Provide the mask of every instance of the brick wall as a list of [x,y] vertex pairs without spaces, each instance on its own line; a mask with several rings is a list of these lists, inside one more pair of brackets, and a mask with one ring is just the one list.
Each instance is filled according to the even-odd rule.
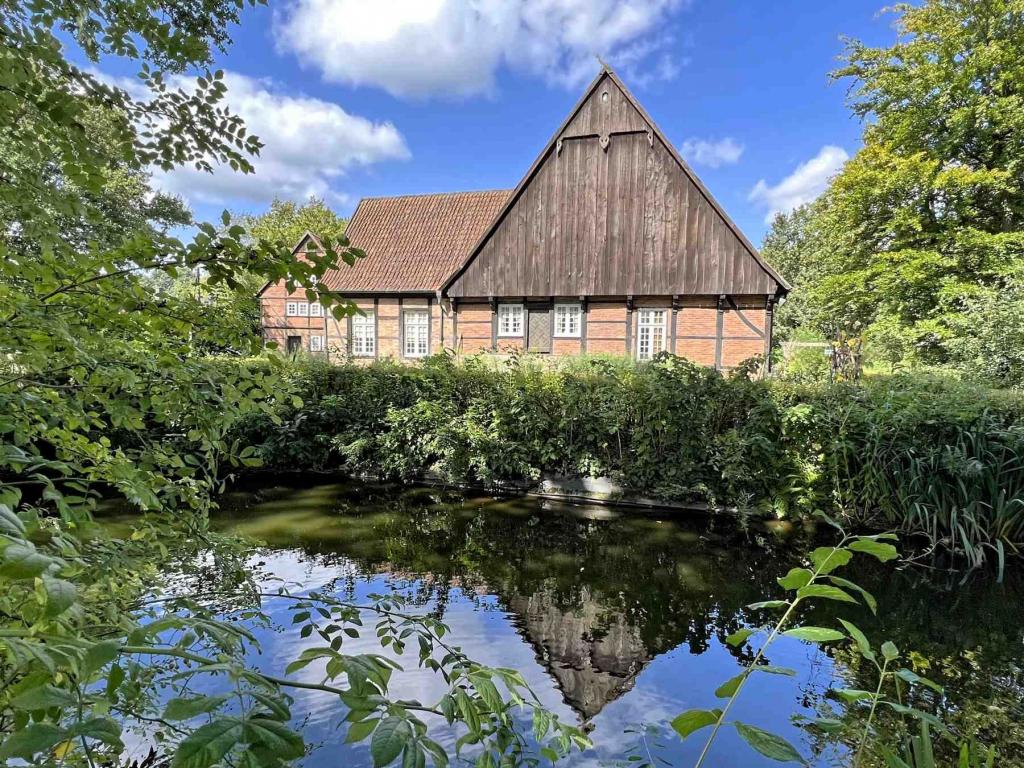
[[[685,297],[678,300],[675,315],[675,344],[672,348],[672,297],[639,297],[634,302],[634,312],[628,316],[625,299],[587,301],[583,339],[555,338],[552,342],[552,357],[581,354],[635,354],[638,309],[642,307],[662,307],[669,311],[666,339],[667,346],[676,354],[703,365],[714,366],[719,356],[723,368],[732,368],[750,357],[764,353],[764,337],[767,318],[765,296],[733,297],[725,303],[721,316],[721,340],[718,339],[719,314],[716,297]],[[422,297],[381,296],[377,298],[350,297],[367,314],[377,313],[377,356],[403,359],[401,312],[411,308],[430,308],[430,350],[433,354],[446,348],[465,355],[492,350],[492,312],[489,304],[481,301],[460,303],[449,311],[435,300]],[[348,357],[348,318],[336,322],[328,311],[325,318],[286,317],[286,301],[305,301],[304,292],[297,291],[290,295],[279,285],[269,287],[260,299],[265,338],[285,349],[288,336],[300,336],[303,349],[308,351],[310,334],[324,335],[332,360]],[[504,354],[524,350],[524,339],[498,337],[498,352]]]
[[591,354],[626,354],[626,329],[627,315],[625,302],[594,302],[587,303],[586,320],[586,353]]
[[462,354],[471,354],[492,348],[492,311],[487,303],[460,303],[455,307],[457,316],[455,334],[455,350]]
[[731,304],[727,304],[723,311],[722,367],[731,368],[756,355],[763,355],[765,342],[764,333],[767,318],[765,297],[733,297]]
[[325,317],[293,316],[289,317],[286,313],[286,304],[291,301],[309,304],[304,290],[298,289],[289,293],[281,282],[268,287],[260,298],[261,323],[266,343],[275,343],[282,352],[287,350],[287,338],[291,336],[301,338],[301,350],[309,352],[309,337],[313,335],[324,336],[326,345],[329,333],[328,313],[325,309]]

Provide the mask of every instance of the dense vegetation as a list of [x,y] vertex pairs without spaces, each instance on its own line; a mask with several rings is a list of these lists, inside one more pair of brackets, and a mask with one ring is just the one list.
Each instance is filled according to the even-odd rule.
[[841,333],[866,337],[869,358],[884,367],[941,366],[1000,385],[1020,386],[1024,380],[1024,292],[1024,34],[1024,3],[1020,0],[933,0],[917,5],[897,5],[899,41],[891,46],[874,48],[849,40],[843,65],[832,76],[848,86],[851,111],[865,121],[862,146],[817,201],[777,219],[764,245],[763,254],[795,284],[791,300],[778,312],[783,331],[832,339]]
[[[240,416],[269,408],[289,392],[278,363],[259,370],[221,365],[210,353],[255,353],[262,346],[250,318],[254,286],[277,279],[344,316],[349,309],[318,288],[317,277],[362,255],[336,230],[322,233],[324,249],[296,258],[287,232],[261,222],[197,224],[188,244],[170,235],[171,228],[192,221],[182,202],[150,188],[151,168],[228,166],[245,174],[262,144],[224,104],[224,76],[210,66],[246,4],[244,0],[50,2],[0,1],[0,762],[90,767],[124,761],[124,728],[139,728],[158,751],[152,762],[183,768],[280,766],[303,756],[306,744],[291,720],[289,689],[313,687],[339,697],[338,719],[350,718],[349,738],[368,740],[375,763],[445,764],[448,756],[429,735],[423,717],[465,724],[476,751],[519,762],[542,749],[553,758],[586,740],[538,707],[516,672],[481,667],[442,639],[445,628],[428,617],[406,615],[394,599],[359,606],[318,594],[279,596],[294,601],[293,620],[315,635],[323,642],[277,675],[259,671],[250,660],[257,642],[243,622],[266,620],[243,545],[209,532],[208,514],[230,468],[253,463],[252,450],[227,437]],[[390,701],[386,695],[396,662],[377,655],[343,653],[344,639],[358,636],[365,621],[391,650],[411,644],[412,663],[441,674],[450,694],[431,704]],[[92,511],[102,493],[122,495],[144,512],[125,541],[108,541],[91,526]],[[133,62],[139,75],[130,89],[110,84],[97,67],[111,57]],[[509,713],[514,700],[535,714],[535,737],[527,744]],[[327,662],[320,684],[298,680],[294,672],[318,658]],[[191,687],[203,679],[222,690],[207,696]]]
[[[0,760],[67,766],[115,763],[122,759],[124,724],[143,727],[176,768],[279,766],[303,755],[306,746],[292,719],[290,688],[312,688],[337,696],[350,738],[368,740],[374,764],[446,765],[448,756],[428,732],[427,720],[455,725],[482,765],[536,763],[587,743],[582,733],[553,719],[531,696],[517,671],[480,666],[444,640],[445,627],[431,617],[409,614],[393,598],[358,606],[327,594],[275,595],[294,602],[293,620],[318,644],[277,675],[254,669],[248,622],[266,620],[241,544],[209,532],[208,516],[228,474],[259,462],[253,439],[275,463],[298,459],[407,477],[425,470],[484,480],[531,477],[542,471],[617,473],[629,486],[665,496],[788,510],[826,504],[868,523],[882,518],[931,536],[973,563],[991,551],[1002,557],[1020,543],[1017,401],[944,383],[892,381],[857,389],[793,390],[706,372],[669,360],[648,367],[606,366],[562,377],[525,368],[501,372],[437,362],[420,370],[286,367],[278,357],[253,366],[211,356],[255,353],[250,294],[264,280],[280,280],[343,316],[352,309],[325,292],[317,278],[360,257],[329,214],[322,249],[296,259],[291,227],[200,223],[187,244],[169,234],[192,218],[181,202],[152,190],[150,170],[223,165],[246,174],[261,144],[224,105],[224,76],[211,68],[246,4],[245,0],[97,0],[89,3],[1,0],[0,14]],[[958,135],[984,140],[957,155],[925,130],[923,169],[892,192],[924,190],[937,226],[918,226],[911,206],[891,206],[908,231],[841,223],[837,229],[860,237],[846,262],[869,271],[834,290],[887,310],[877,328],[909,326],[913,348],[954,355],[946,335],[972,313],[936,318],[928,307],[996,306],[994,288],[1011,286],[1018,245],[1019,106],[1019,0],[974,3],[931,0],[922,21],[958,19],[971,8],[978,16],[922,34],[924,59],[941,59],[917,100],[941,99],[928,118],[893,127],[881,118],[888,98],[863,97],[886,141],[957,115]],[[347,654],[343,644],[366,623],[392,651],[410,646],[411,663],[440,673],[448,688],[437,702],[390,701],[387,694],[395,660],[372,654]],[[126,541],[106,541],[90,523],[101,495],[120,494],[144,512]],[[872,264],[908,263],[907,307],[884,297],[890,279]],[[109,58],[134,65],[133,88],[121,88],[99,74]],[[901,176],[905,164],[887,162],[867,173],[869,191]],[[856,194],[836,216],[888,209]],[[875,67],[866,51],[852,59],[855,76],[876,83]],[[957,71],[966,44],[985,44],[964,81]],[[294,673],[314,660],[326,666],[320,683],[297,679]],[[512,706],[526,707],[534,736],[525,738]],[[979,332],[961,334],[1001,350],[1005,345]],[[954,54],[928,48],[936,37],[949,40]],[[217,693],[197,693],[191,683],[210,680]],[[967,106],[940,101],[946,93],[961,94]],[[892,103],[915,103],[913,91]]]
[[236,435],[246,444],[257,445],[264,465],[275,469],[304,468],[339,469],[405,479],[429,475],[453,482],[537,481],[543,475],[609,475],[635,494],[791,515],[823,508],[859,524],[920,534],[974,566],[989,558],[1000,564],[1024,545],[1024,397],[939,378],[900,376],[832,386],[757,380],[742,373],[728,377],[669,355],[648,365],[594,358],[552,368],[517,359],[498,367],[481,358],[460,365],[441,355],[415,368],[383,362],[369,366],[298,363],[286,374],[304,401],[299,409],[283,401],[273,416],[254,415],[243,420]]

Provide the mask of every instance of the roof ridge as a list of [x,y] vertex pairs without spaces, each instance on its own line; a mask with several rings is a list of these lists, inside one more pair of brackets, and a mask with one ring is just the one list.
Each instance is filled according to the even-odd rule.
[[447,196],[483,194],[510,193],[515,189],[513,187],[492,189],[439,192],[432,192],[392,195],[369,196],[361,198],[361,200],[394,200],[429,197],[443,197]]

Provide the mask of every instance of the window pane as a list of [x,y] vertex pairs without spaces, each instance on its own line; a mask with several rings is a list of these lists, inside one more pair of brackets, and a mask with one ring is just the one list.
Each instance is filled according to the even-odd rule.
[[309,306],[309,315],[312,317],[323,317],[323,305],[316,303],[311,303]]
[[296,316],[298,312],[296,302],[286,302],[286,316]]
[[575,304],[557,304],[555,307],[555,336],[562,337],[579,337],[581,330],[581,316],[582,310],[580,306]]
[[404,312],[404,345],[403,354],[407,357],[422,357],[427,355],[429,350],[429,319],[427,310],[413,310]]
[[352,319],[352,353],[357,356],[373,356],[375,352],[375,319],[373,315],[354,315]]
[[651,359],[657,354],[665,350],[666,335],[665,328],[667,314],[665,310],[657,309],[640,309],[638,317],[638,332],[637,355],[638,359]]
[[501,336],[523,336],[523,305],[503,304],[498,306],[498,314],[499,324],[498,331]]
[[309,312],[309,304],[306,302],[300,302],[297,304],[298,312],[298,316],[308,316]]

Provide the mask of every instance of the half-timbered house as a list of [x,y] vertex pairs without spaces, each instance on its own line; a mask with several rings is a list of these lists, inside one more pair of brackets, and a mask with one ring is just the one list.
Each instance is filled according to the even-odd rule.
[[728,368],[770,349],[773,307],[790,287],[762,258],[611,69],[601,71],[514,189],[362,199],[348,226],[348,237],[368,255],[353,267],[343,266],[323,278],[329,290],[356,303],[362,313],[339,321],[306,302],[301,291],[289,296],[282,285],[270,285],[261,292],[264,335],[284,348],[328,352],[338,357],[415,359],[446,348],[458,354],[523,351],[544,355],[611,353],[648,359],[665,350],[710,366]]

